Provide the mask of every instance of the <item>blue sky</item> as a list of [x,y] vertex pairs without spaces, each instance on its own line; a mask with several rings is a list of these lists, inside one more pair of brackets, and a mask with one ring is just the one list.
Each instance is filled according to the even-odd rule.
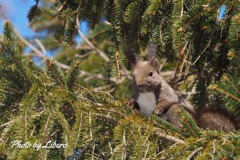
[[[15,28],[20,34],[21,36],[31,38],[32,36],[41,34],[42,33],[37,33],[31,30],[32,29],[28,27],[29,23],[27,16],[27,14],[31,6],[35,5],[35,0],[0,0],[0,14],[4,12],[4,16],[12,23]],[[87,34],[88,30],[88,25],[86,21],[82,21],[84,22],[80,22],[80,26],[81,30],[84,34]],[[3,30],[3,25],[5,20],[3,18],[1,19],[0,20],[0,35],[2,34]],[[47,56],[51,57],[55,55],[54,54],[52,51],[47,51]],[[76,40],[79,44],[81,42],[81,38],[77,37]],[[25,52],[29,52],[29,48],[26,48]],[[40,0],[40,4],[41,6],[41,2]]]
[[[27,15],[29,8],[35,4],[35,1],[33,0],[0,0],[1,9],[5,10],[3,11],[5,15],[8,19],[14,26],[19,33],[24,37],[33,35],[34,33],[28,26],[28,22]],[[0,21],[0,35],[2,32],[2,28],[4,21],[2,18]]]
[[[28,23],[27,14],[31,6],[35,5],[35,0],[0,0],[0,6],[1,4],[0,11],[0,15],[1,13],[1,9],[3,9],[3,12],[7,18],[14,26],[19,33],[24,37],[29,37],[35,34],[34,33],[28,26]],[[87,23],[85,22],[81,22],[80,25],[81,31],[85,34],[86,34],[88,30]],[[0,34],[2,34],[2,29],[4,21],[3,19],[0,19]],[[41,4],[41,1],[40,2]]]

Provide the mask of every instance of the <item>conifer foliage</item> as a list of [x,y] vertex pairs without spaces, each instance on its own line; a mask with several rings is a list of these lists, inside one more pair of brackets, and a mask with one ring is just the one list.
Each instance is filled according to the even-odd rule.
[[[158,45],[158,58],[165,57],[169,63],[175,62],[175,74],[173,84],[180,88],[177,83],[185,81],[185,91],[195,90],[196,94],[192,95],[192,102],[201,107],[207,104],[224,107],[237,119],[240,115],[240,107],[239,80],[240,70],[239,65],[240,47],[240,2],[235,0],[224,1],[210,0],[206,1],[188,0],[77,0],[55,0],[50,2],[43,0],[40,6],[41,1],[37,0],[35,5],[30,8],[28,15],[31,27],[36,31],[47,31],[50,35],[41,39],[44,46],[47,50],[56,50],[60,53],[57,58],[60,62],[35,54],[41,46],[30,46],[34,54],[43,59],[44,65],[37,65],[33,59],[24,54],[25,44],[29,46],[15,31],[10,22],[6,21],[4,25],[4,33],[0,37],[0,159],[240,159],[240,134],[239,130],[227,133],[223,131],[212,131],[200,129],[188,113],[183,109],[179,109],[178,114],[182,125],[179,129],[154,114],[148,118],[125,107],[125,100],[119,100],[108,92],[99,90],[99,85],[109,83],[111,87],[119,88],[121,95],[126,96],[125,92],[128,88],[122,89],[121,85],[126,86],[127,81],[118,81],[122,76],[130,79],[127,71],[125,54],[130,47],[138,57],[144,58],[144,50],[148,42],[151,41]],[[81,46],[76,41],[76,35],[81,34],[78,22],[82,20],[86,20],[93,31]],[[89,75],[88,79],[95,78],[93,82],[87,82],[79,75]],[[99,64],[103,66],[94,67]],[[114,75],[119,76],[117,80]]]

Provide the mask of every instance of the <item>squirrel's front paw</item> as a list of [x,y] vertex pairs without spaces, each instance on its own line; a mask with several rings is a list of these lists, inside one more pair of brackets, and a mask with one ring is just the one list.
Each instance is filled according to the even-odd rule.
[[133,99],[131,99],[126,102],[126,107],[132,109],[133,109],[135,105],[134,106],[135,102]]
[[152,111],[153,113],[154,114],[155,114],[159,116],[164,112],[163,108],[157,107]]

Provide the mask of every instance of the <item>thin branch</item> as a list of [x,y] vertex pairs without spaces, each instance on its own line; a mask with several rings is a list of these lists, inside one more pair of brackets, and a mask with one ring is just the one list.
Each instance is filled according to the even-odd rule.
[[92,44],[85,36],[80,30],[80,25],[79,20],[80,19],[76,18],[77,24],[78,32],[81,38],[92,48],[106,61],[109,62],[107,61],[111,61],[110,60],[106,54],[102,51],[101,51]]
[[127,117],[127,116],[120,112],[113,109],[101,108],[95,108],[96,110],[101,111],[107,111],[108,113],[112,113],[117,114],[125,118]]
[[207,45],[200,54],[197,58],[192,64],[192,65],[196,65],[195,64],[200,58],[210,45],[211,43],[211,39],[210,39]]
[[184,0],[182,0],[182,4],[180,17],[182,18],[183,17],[184,9]]
[[78,133],[76,138],[75,145],[76,147],[80,136],[80,135],[82,127],[82,124],[83,116],[81,112],[80,120],[78,128],[78,132],[76,133]]
[[90,133],[89,132],[90,135],[92,141],[93,139],[92,126],[92,115],[90,110],[89,115],[89,131]]
[[212,153],[215,154],[216,152],[216,148],[215,144],[216,140],[214,138],[213,143],[213,148],[212,146],[213,150]]
[[[188,40],[184,47],[182,54],[183,58],[182,63],[180,67],[179,77],[180,77],[183,71],[183,69],[185,62],[186,64],[186,70],[188,67],[187,68],[188,64],[189,63],[186,63],[186,60],[190,52],[190,46],[192,45],[189,45],[189,47],[187,52],[185,56],[184,55],[184,50],[186,50],[188,44],[190,44],[190,42]],[[187,75],[188,72],[185,71],[185,75]]]
[[122,159],[126,159],[125,147],[127,146],[126,139],[126,135],[124,134],[126,134],[124,129],[123,139],[123,143],[124,147],[122,155]]
[[87,57],[91,54],[94,53],[90,51],[90,52],[85,53],[84,55],[75,54],[74,56],[77,58],[81,58],[82,59]]
[[10,124],[14,123],[13,119],[12,121],[10,121],[4,124],[0,125],[0,129],[2,127],[4,127],[8,125],[12,125]]
[[[43,53],[30,43],[24,38],[14,29],[13,28],[15,35],[16,33],[17,38],[18,36],[20,40],[26,45],[34,51],[36,56],[42,58],[47,58]],[[60,67],[64,69],[70,69],[70,67],[62,63],[58,62],[55,63]]]
[[181,50],[180,55],[180,61],[177,66],[176,69],[174,77],[174,79],[176,79],[176,75],[179,74],[179,75],[178,79],[180,76],[182,71],[181,66],[184,62],[184,53],[186,49],[188,44],[189,44],[189,40],[187,41],[186,42],[184,46]]
[[120,68],[121,70],[119,59],[119,54],[120,53],[116,52],[115,57],[115,59],[117,67],[117,75],[119,79],[121,76]]
[[58,8],[58,11],[59,13],[67,2],[69,0],[65,0],[63,4]]
[[183,144],[186,143],[182,140],[181,139],[177,139],[176,137],[165,134],[160,132],[156,130],[155,129],[155,134],[160,137],[164,138],[172,142],[181,143],[179,144]]
[[44,58],[45,57],[44,54],[35,47],[24,38],[15,30],[15,27],[13,30],[17,37],[19,37],[20,40],[26,45],[30,48],[36,53],[38,57]]
[[39,46],[41,49],[43,54],[46,56],[46,52],[47,53],[45,48],[40,40],[36,38],[35,41]]
[[63,22],[62,21],[57,18],[59,17],[54,17],[53,19],[49,19],[49,21],[45,23],[43,24],[45,25],[40,26],[36,26],[32,24],[29,24],[29,25],[33,31],[41,31],[49,28],[57,24],[63,25]]
[[191,153],[187,158],[187,160],[191,160],[194,155],[199,151],[203,149],[203,147],[200,147],[198,148]]

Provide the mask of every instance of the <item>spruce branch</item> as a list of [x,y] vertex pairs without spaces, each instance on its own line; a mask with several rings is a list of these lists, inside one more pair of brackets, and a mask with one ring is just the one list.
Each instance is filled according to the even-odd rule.
[[[19,39],[26,45],[33,50],[36,56],[42,58],[47,58],[46,54],[38,49],[24,38],[17,32],[15,28],[13,28],[14,32]],[[78,76],[86,76],[89,78],[85,80],[88,80],[94,78],[95,80],[95,78],[104,80],[106,78],[101,74],[95,74],[84,71],[80,71],[80,75]],[[85,36],[81,33],[85,39],[87,43],[87,41],[89,42],[89,46],[93,48],[101,55],[103,56],[100,56],[105,58],[102,59],[106,59],[104,60],[109,61],[109,58],[106,56],[104,55],[106,54],[102,52],[93,45]],[[55,63],[60,67],[64,69],[65,69],[69,70],[71,67],[62,63],[56,61]],[[122,76],[122,78],[121,79],[111,78],[111,81],[115,82],[117,84],[121,83],[126,77]],[[44,52],[45,48],[40,41],[36,40],[39,46],[43,46],[41,47]]]
[[53,77],[57,82],[58,83],[64,86],[65,84],[65,79],[62,72],[61,71],[58,67],[59,66],[54,65],[56,64],[50,60],[51,59],[45,58],[45,60],[47,64],[47,66],[51,73],[52,76],[53,74]]
[[217,85],[211,85],[213,86],[209,86],[209,89],[215,90],[228,96],[240,103],[240,99],[239,98],[235,96],[223,89],[218,87]]
[[228,82],[235,91],[240,95],[239,89],[235,86],[229,78],[225,75],[224,74],[223,79]]
[[[191,23],[193,21],[197,18],[201,16],[203,14],[204,14],[205,11],[204,8],[201,10],[197,12],[199,13],[194,14],[194,16],[189,19],[184,25],[177,30],[177,32],[181,32],[180,33],[184,31]],[[218,4],[221,4],[225,1],[223,0],[220,1],[212,7],[207,10],[209,12],[210,12],[215,9],[220,5]]]

